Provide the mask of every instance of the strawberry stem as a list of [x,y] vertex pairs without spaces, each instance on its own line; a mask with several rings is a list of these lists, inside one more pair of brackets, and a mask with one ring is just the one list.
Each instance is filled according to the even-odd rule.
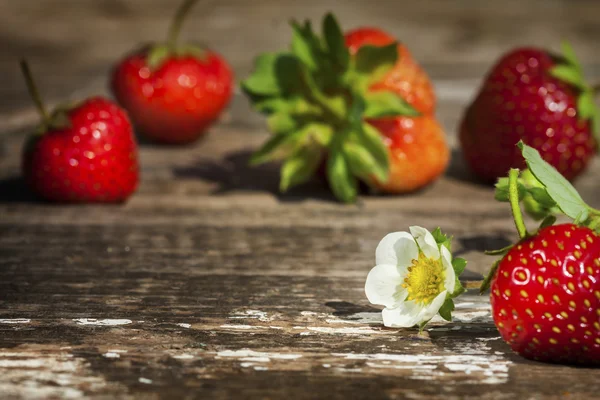
[[175,49],[184,20],[190,10],[195,4],[198,0],[185,0],[179,8],[176,13],[169,30],[167,42],[168,48]]
[[51,122],[51,119],[45,107],[33,78],[31,71],[28,64],[26,60],[22,59],[20,62],[20,67],[26,83],[29,93],[35,104],[42,119],[42,122],[45,127],[49,126]]
[[509,172],[509,199],[514,220],[520,239],[523,239],[528,236],[527,230],[523,220],[523,216],[519,204],[518,181],[520,171],[517,169],[511,169]]

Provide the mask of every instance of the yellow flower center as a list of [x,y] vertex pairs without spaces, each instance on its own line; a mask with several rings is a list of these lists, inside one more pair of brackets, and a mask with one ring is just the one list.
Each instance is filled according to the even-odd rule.
[[408,269],[408,274],[401,286],[408,291],[407,301],[413,301],[417,303],[428,304],[432,302],[435,297],[441,293],[444,289],[445,272],[442,264],[441,259],[435,260],[431,258],[427,258],[421,251],[418,259],[412,261],[412,265]]

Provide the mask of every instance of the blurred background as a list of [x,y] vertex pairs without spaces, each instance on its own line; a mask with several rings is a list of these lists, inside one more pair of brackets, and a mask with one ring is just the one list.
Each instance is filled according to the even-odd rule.
[[[423,65],[435,83],[439,100],[438,115],[447,132],[452,136],[463,107],[469,100],[487,70],[503,52],[521,44],[537,45],[558,50],[562,38],[572,42],[591,79],[600,76],[600,2],[593,0],[514,0],[496,1],[462,0],[409,1],[399,0],[203,0],[195,7],[184,27],[182,38],[201,41],[223,55],[232,65],[239,80],[246,76],[252,67],[253,57],[260,52],[280,49],[288,44],[290,36],[288,20],[310,18],[317,23],[324,13],[331,10],[336,13],[344,29],[365,25],[379,26],[406,42],[417,60]],[[170,20],[180,2],[162,0],[0,0],[0,136],[33,123],[37,120],[17,66],[18,57],[28,57],[43,94],[49,103],[106,92],[108,73],[114,63],[127,52],[144,42],[163,40]],[[249,125],[261,124],[261,117],[249,111],[245,100],[237,93],[225,123]]]

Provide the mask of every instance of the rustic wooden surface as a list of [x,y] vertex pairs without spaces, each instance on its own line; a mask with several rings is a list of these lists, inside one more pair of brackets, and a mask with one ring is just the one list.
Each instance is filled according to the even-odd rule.
[[[25,134],[37,120],[17,71],[15,57],[27,55],[50,102],[105,92],[106,75],[115,59],[140,41],[161,38],[173,6],[167,0],[39,0],[35,2],[2,0],[0,4],[0,97],[0,397],[5,398],[308,398],[484,398],[488,399],[595,398],[600,389],[597,370],[539,364],[516,357],[500,339],[491,320],[487,298],[471,293],[460,300],[453,324],[432,323],[425,338],[417,338],[414,331],[382,328],[379,310],[369,305],[363,293],[364,280],[373,263],[375,246],[384,234],[416,224],[432,228],[439,225],[456,236],[456,253],[470,260],[467,278],[476,279],[491,263],[481,250],[500,247],[515,237],[507,206],[493,202],[491,188],[474,183],[464,169],[457,150],[447,176],[419,194],[397,197],[363,197],[357,206],[338,205],[318,181],[278,196],[276,166],[247,168],[248,155],[266,136],[262,118],[250,112],[244,99],[237,93],[230,110],[205,140],[188,148],[162,148],[142,143],[143,184],[127,205],[69,207],[40,203],[29,195],[19,178],[19,155]],[[509,0],[502,2],[456,1],[333,1],[226,0],[202,2],[186,27],[186,37],[203,39],[228,57],[240,78],[249,71],[254,53],[281,48],[288,39],[288,18],[316,17],[334,9],[346,27],[375,23],[404,39],[434,79],[439,97],[438,115],[454,148],[456,122],[487,68],[501,52],[522,43],[556,47],[561,36],[572,40],[590,76],[600,78],[600,4],[594,1]],[[600,165],[596,162],[578,185],[587,200],[600,207],[597,185]]]

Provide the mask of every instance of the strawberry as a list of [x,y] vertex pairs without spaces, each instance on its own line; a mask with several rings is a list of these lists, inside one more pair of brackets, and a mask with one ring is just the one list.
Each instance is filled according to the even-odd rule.
[[389,151],[390,159],[390,176],[386,182],[374,180],[373,185],[385,193],[404,193],[416,190],[430,183],[443,173],[449,163],[450,155],[444,132],[438,122],[431,116],[425,116],[417,118],[399,117],[390,119],[370,120],[369,123],[379,130]]
[[510,250],[499,264],[496,276],[491,286],[491,301],[494,321],[505,341],[518,353],[535,360],[590,364],[600,362],[600,239],[592,229],[571,224],[544,227],[534,236],[524,240]]
[[[433,114],[436,102],[434,90],[428,75],[414,59],[406,46],[402,44],[398,44],[398,60],[393,67],[379,82],[375,82],[369,89],[373,91],[382,90],[388,90],[396,93],[405,100],[417,110],[423,114]],[[385,46],[397,42],[392,36],[376,28],[365,27],[353,30],[349,32],[345,35],[345,42],[352,55],[355,55],[361,47],[368,45],[379,46]]]
[[232,72],[226,61],[215,52],[192,44],[178,43],[178,36],[183,19],[196,0],[186,0],[178,11],[171,28],[167,42],[145,47],[124,58],[114,69],[112,79],[112,90],[119,103],[128,111],[134,123],[145,136],[157,142],[171,144],[183,144],[197,140],[219,116],[228,103],[232,93]]
[[[257,58],[254,73],[242,83],[242,87],[256,109],[268,116],[267,124],[274,135],[250,160],[255,164],[276,160],[283,160],[280,186],[281,192],[306,181],[324,165],[330,188],[338,199],[345,202],[355,201],[360,181],[377,190],[394,193],[412,191],[430,182],[442,172],[447,162],[448,151],[440,128],[431,115],[436,102],[428,77],[412,59],[407,49],[383,31],[372,28],[361,28],[344,36],[334,16],[329,13],[323,20],[322,36],[317,35],[308,21],[303,24],[292,23],[294,33],[290,52],[263,54]],[[432,161],[426,168],[420,168],[424,159]],[[434,140],[416,139],[420,135]],[[427,155],[420,160],[415,154]],[[404,176],[409,173],[416,176]]]
[[42,123],[26,145],[23,155],[23,172],[26,182],[37,195],[48,200],[58,202],[84,203],[99,202],[105,203],[125,201],[135,190],[138,184],[139,174],[137,147],[131,125],[125,112],[109,100],[99,97],[90,98],[72,107],[60,107],[50,114],[46,112],[34,84],[27,64],[23,61],[21,64],[29,89],[42,117]]
[[594,89],[585,83],[580,66],[571,47],[564,43],[562,56],[554,55],[542,49],[522,48],[512,51],[501,58],[488,75],[479,93],[467,110],[460,126],[460,139],[466,161],[472,171],[482,180],[491,181],[506,174],[511,167],[522,168],[525,163],[514,145],[521,140],[540,151],[542,157],[571,181],[584,171],[595,152],[600,131],[600,113],[594,103]]
[[[482,286],[483,291],[490,285],[493,319],[502,337],[518,354],[531,359],[548,362],[575,364],[600,364],[600,236],[600,210],[596,210],[585,204],[571,184],[555,169],[542,159],[538,151],[519,142],[519,146],[531,173],[537,180],[534,190],[519,185],[519,169],[510,169],[508,181],[498,183],[497,198],[510,201],[520,238],[519,243],[489,254],[501,254],[502,258],[497,261]],[[537,232],[530,234],[524,224],[518,203],[529,193],[537,199],[545,198],[545,202],[575,221],[555,226],[556,216],[548,214]]]

